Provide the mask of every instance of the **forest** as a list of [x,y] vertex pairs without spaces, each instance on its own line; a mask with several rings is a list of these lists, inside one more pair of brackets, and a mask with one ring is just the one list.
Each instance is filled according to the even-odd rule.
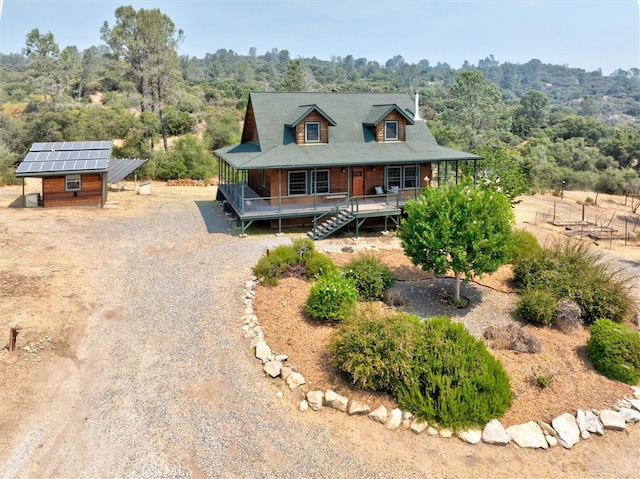
[[15,168],[34,142],[101,140],[114,140],[113,158],[148,158],[138,176],[162,180],[181,178],[212,180],[217,172],[213,150],[238,142],[249,92],[282,91],[419,92],[420,113],[441,145],[483,155],[484,171],[492,171],[512,187],[513,193],[583,189],[597,192],[640,195],[640,69],[617,70],[610,75],[560,65],[544,64],[535,58],[524,64],[496,61],[492,55],[456,69],[445,63],[431,64],[428,59],[409,64],[399,54],[383,64],[351,55],[323,60],[316,58],[291,58],[287,49],[272,48],[260,54],[254,46],[245,54],[221,48],[200,58],[177,54],[185,35],[158,9],[117,8],[113,25],[105,22],[100,32],[103,43],[80,52],[75,46],[58,46],[53,34],[33,29],[27,36],[21,53],[0,54],[0,182],[13,183]]

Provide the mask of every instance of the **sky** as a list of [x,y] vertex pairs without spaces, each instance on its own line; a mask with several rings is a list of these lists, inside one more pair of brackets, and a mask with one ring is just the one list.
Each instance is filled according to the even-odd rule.
[[41,34],[52,33],[60,49],[73,45],[82,50],[101,43],[100,29],[104,22],[114,26],[116,8],[127,4],[137,9],[161,9],[184,34],[184,41],[177,53],[201,58],[220,49],[232,50],[241,55],[248,55],[252,46],[261,55],[273,49],[288,50],[292,59],[300,57],[328,60],[349,55],[383,63],[399,54],[408,63],[416,63],[425,58],[432,65],[447,63],[453,68],[460,68],[465,60],[474,65],[491,55],[499,62],[524,63],[536,58],[542,62],[593,71],[600,69],[606,76],[618,69],[640,68],[640,0],[279,0],[154,0],[132,1],[80,0],[0,0],[0,53],[20,53],[25,45],[26,35],[36,27]]

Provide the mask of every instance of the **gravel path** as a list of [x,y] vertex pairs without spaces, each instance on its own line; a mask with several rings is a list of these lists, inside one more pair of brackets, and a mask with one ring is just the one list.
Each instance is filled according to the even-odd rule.
[[[566,466],[575,460],[558,449],[547,454],[555,460],[543,466],[537,452],[464,445],[459,440],[440,440],[419,436],[419,440],[406,431],[389,432],[365,418],[350,418],[334,411],[299,414],[291,402],[277,397],[278,384],[265,379],[241,334],[243,282],[250,276],[251,267],[266,250],[289,239],[268,235],[239,238],[215,202],[184,200],[157,202],[139,197],[139,201],[149,201],[143,213],[112,214],[108,210],[44,227],[34,222],[17,221],[7,226],[29,231],[36,240],[39,233],[73,247],[73,254],[84,267],[77,280],[78,289],[89,291],[86,328],[77,334],[75,354],[55,370],[43,368],[40,414],[21,418],[16,433],[0,438],[0,478],[161,477],[297,478],[484,477],[508,477],[536,470],[540,474],[572,476]],[[612,456],[597,449],[588,457],[608,466]],[[607,472],[600,467],[596,471],[604,478]],[[56,381],[46,380],[49,373]]]

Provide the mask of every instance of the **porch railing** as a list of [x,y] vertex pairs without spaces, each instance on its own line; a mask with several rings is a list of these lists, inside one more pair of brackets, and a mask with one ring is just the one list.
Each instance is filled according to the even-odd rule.
[[323,194],[295,197],[295,203],[289,203],[292,197],[261,197],[245,183],[235,183],[233,184],[223,184],[219,186],[220,191],[237,212],[241,214],[252,214],[289,212],[298,210],[311,212],[318,211],[327,211],[331,213],[348,207],[350,212],[356,212],[365,207],[373,212],[377,206],[379,209],[392,207],[399,208],[402,200],[400,194],[390,192],[379,195],[371,195],[348,197],[346,192],[334,192]]

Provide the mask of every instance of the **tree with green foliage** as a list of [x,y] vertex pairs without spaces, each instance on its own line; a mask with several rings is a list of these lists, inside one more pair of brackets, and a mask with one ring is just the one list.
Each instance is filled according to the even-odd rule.
[[0,139],[0,185],[9,184],[13,183],[15,180],[15,172],[14,168],[18,158],[16,154],[10,151]]
[[226,112],[220,115],[213,116],[207,119],[207,126],[203,136],[209,150],[214,151],[219,148],[233,145],[239,143],[240,139],[240,129],[237,116],[234,112]]
[[444,120],[455,125],[460,132],[460,136],[466,139],[466,145],[461,145],[467,149],[473,149],[479,142],[479,138],[483,133],[497,125],[504,108],[500,92],[495,85],[488,83],[480,71],[476,70],[464,70],[458,74],[455,85],[451,89],[451,99],[446,110],[442,115]]
[[277,90],[283,92],[302,92],[306,90],[306,84],[304,72],[301,62],[297,59],[288,62],[286,71],[282,80],[277,86]]
[[483,188],[492,189],[504,192],[512,203],[517,202],[516,198],[527,191],[529,188],[527,177],[520,164],[512,153],[504,147],[484,147],[473,151],[475,153],[483,157],[476,165],[478,185]]
[[35,28],[28,33],[26,39],[26,45],[23,51],[27,58],[32,69],[33,79],[43,97],[43,101],[52,101],[59,97],[59,90],[56,81],[56,77],[55,73],[59,59],[60,53],[59,47],[52,33],[41,34],[39,30]]
[[511,230],[514,220],[514,215],[508,198],[504,193],[489,189],[475,188],[466,182],[455,186],[439,188],[425,188],[418,199],[408,201],[405,206],[406,218],[401,221],[398,231],[404,250],[415,265],[421,266],[423,270],[445,275],[451,269],[455,275],[455,301],[460,301],[460,281],[463,274],[468,278],[496,271],[498,267],[507,262],[510,256]]
[[129,66],[129,71],[135,79],[138,93],[142,96],[141,107],[143,112],[149,107],[160,119],[165,150],[169,149],[163,111],[166,93],[181,75],[178,66],[177,48],[183,40],[183,31],[176,29],[172,20],[158,9],[145,10],[141,9],[137,11],[132,6],[122,6],[115,10],[116,22],[112,29],[106,21],[101,28],[101,38],[112,50],[116,59],[123,59]]
[[204,142],[193,135],[185,135],[177,140],[169,151],[157,153],[157,176],[161,179],[166,179],[186,178],[210,181],[215,172],[215,162],[212,154],[206,150]]
[[529,90],[520,100],[520,105],[515,111],[512,126],[512,132],[521,137],[526,138],[536,129],[542,127],[546,119],[549,100],[543,92],[535,90]]

